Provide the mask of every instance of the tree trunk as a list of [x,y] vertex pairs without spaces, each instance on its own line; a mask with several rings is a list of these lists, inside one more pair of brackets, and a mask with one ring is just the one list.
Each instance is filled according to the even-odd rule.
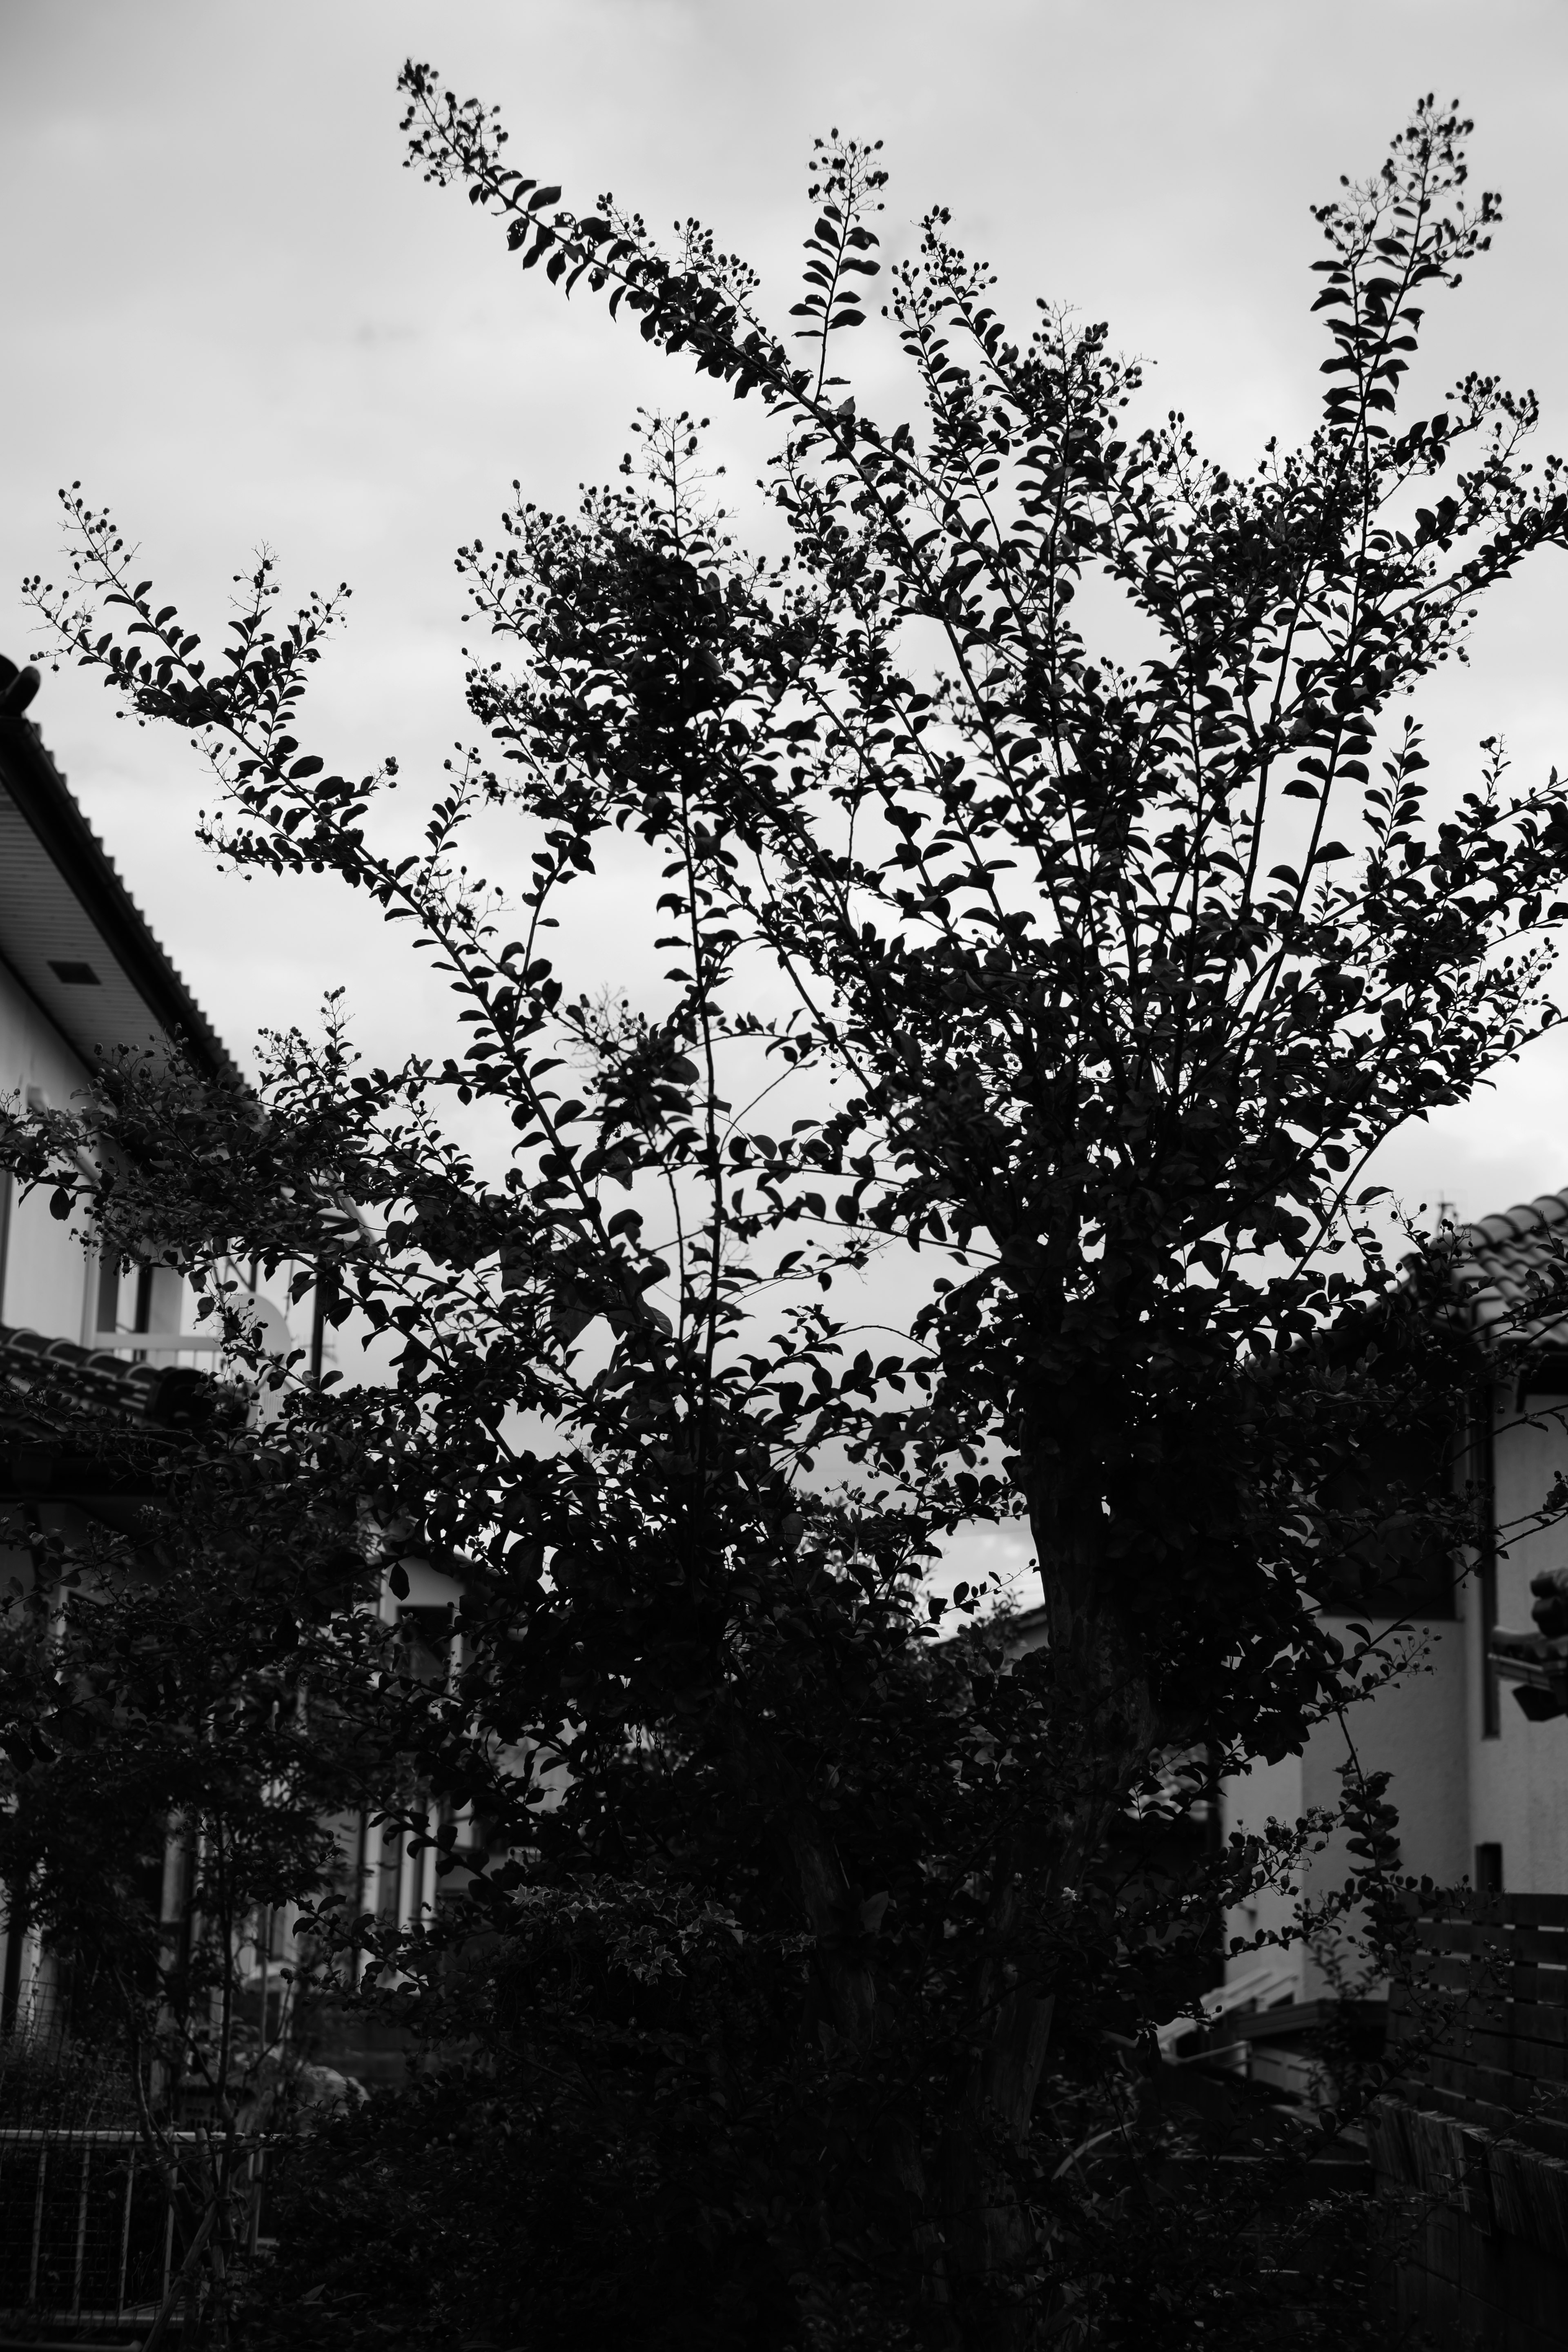
[[1158,1742],[1159,1726],[1146,1670],[1118,1612],[1106,1542],[1107,1517],[1097,1479],[1062,1471],[1058,1439],[1047,1458],[1052,1465],[1029,1489],[1030,1514],[1042,1578],[1055,1706],[1066,1746],[1052,1850],[1044,1877],[1026,1889],[1016,1866],[1001,1857],[989,1927],[991,1947],[975,1988],[975,2011],[987,2041],[966,2067],[942,2163],[945,2233],[957,2278],[980,2293],[983,2339],[997,2352],[1012,2352],[1033,2337],[1034,2318],[989,2293],[1022,2274],[1039,2251],[1035,2225],[1005,2177],[999,2143],[1023,2147],[1048,2051],[1055,2000],[1053,1987],[1017,1982],[1009,1956],[1026,1913],[1071,1903],[1077,1885]]

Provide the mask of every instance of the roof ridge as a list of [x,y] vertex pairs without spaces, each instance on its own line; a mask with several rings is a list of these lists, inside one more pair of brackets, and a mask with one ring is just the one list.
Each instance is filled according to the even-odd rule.
[[1459,1227],[1459,1238],[1479,1246],[1509,1239],[1523,1239],[1526,1234],[1548,1227],[1568,1223],[1568,1187],[1555,1192],[1536,1196],[1528,1202],[1516,1203],[1507,1211],[1495,1213]]
[[1448,1263],[1448,1279],[1471,1325],[1499,1333],[1510,1329],[1513,1339],[1560,1345],[1568,1331],[1568,1186],[1459,1226],[1454,1236],[1455,1247]]

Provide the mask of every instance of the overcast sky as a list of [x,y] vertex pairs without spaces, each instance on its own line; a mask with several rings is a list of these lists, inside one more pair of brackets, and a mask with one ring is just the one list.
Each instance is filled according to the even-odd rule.
[[[1568,446],[1568,7],[1555,0],[0,0],[0,647],[18,658],[37,643],[16,583],[59,564],[56,486],[76,478],[142,544],[145,570],[207,636],[222,631],[229,577],[264,541],[293,589],[351,581],[353,625],[321,687],[311,745],[360,769],[395,750],[417,781],[465,730],[455,545],[489,530],[513,477],[549,502],[613,471],[637,404],[694,398],[691,383],[582,299],[571,306],[508,259],[494,228],[401,169],[395,72],[410,51],[505,109],[515,160],[584,210],[606,188],[660,225],[694,212],[758,265],[788,309],[811,137],[833,125],[886,141],[892,245],[931,200],[950,204],[962,241],[999,265],[1004,304],[1022,324],[1037,294],[1110,320],[1119,344],[1159,363],[1154,393],[1232,463],[1308,428],[1319,392],[1308,204],[1373,165],[1418,93],[1458,94],[1476,118],[1475,179],[1505,193],[1507,225],[1435,338],[1433,397],[1472,364],[1538,388],[1550,446]],[[100,687],[69,670],[47,681],[33,715],[143,908],[231,1045],[242,1052],[258,1020],[310,1019],[324,988],[345,980],[367,1042],[389,1053],[430,1034],[443,1007],[360,909],[330,888],[221,880],[190,839],[203,772],[186,746],[117,724]],[[1482,627],[1471,669],[1430,702],[1451,761],[1492,730],[1506,732],[1523,774],[1568,754],[1568,562],[1550,552]],[[1568,1181],[1568,1051],[1552,1048],[1480,1105],[1399,1145],[1391,1171],[1412,1196],[1452,1198],[1469,1215]],[[738,481],[755,458],[742,425],[719,419]]]

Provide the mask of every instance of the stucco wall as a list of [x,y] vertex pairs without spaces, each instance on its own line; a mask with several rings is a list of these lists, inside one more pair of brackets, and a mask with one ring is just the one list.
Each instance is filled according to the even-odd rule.
[[[96,1267],[66,1222],[51,1215],[47,1192],[18,1199],[13,1190],[0,1303],[0,1322],[82,1342],[98,1328],[100,1300]],[[75,1053],[4,965],[0,963],[0,1093],[26,1101],[29,1092],[53,1108],[68,1109],[85,1087],[86,1071]],[[170,1267],[154,1270],[147,1328],[153,1332],[181,1330],[184,1293],[183,1277]],[[120,1278],[118,1322],[122,1328],[132,1328],[138,1280],[134,1268]]]
[[[1400,1855],[1403,1871],[1447,1885],[1459,1885],[1470,1873],[1469,1752],[1465,1699],[1466,1622],[1462,1620],[1415,1624],[1410,1636],[1394,1635],[1402,1647],[1417,1644],[1413,1663],[1397,1679],[1346,1710],[1344,1719],[1318,1727],[1302,1760],[1305,1807],[1336,1807],[1343,1786],[1340,1770],[1353,1748],[1363,1773],[1391,1772],[1388,1794],[1400,1814]],[[1309,1890],[1329,1889],[1345,1882],[1354,1860],[1341,1832],[1313,1861],[1308,1877]],[[1310,1953],[1304,1963],[1304,1999],[1314,1999],[1328,1989],[1328,1979]],[[1373,1620],[1369,1631],[1387,1632],[1389,1621]]]
[[[1518,1894],[1568,1893],[1568,1717],[1531,1724],[1517,1706],[1506,1681],[1499,1688],[1496,1735],[1485,1727],[1485,1629],[1478,1579],[1460,1587],[1458,1621],[1418,1627],[1428,1645],[1416,1669],[1348,1713],[1345,1722],[1365,1770],[1391,1769],[1393,1799],[1400,1809],[1404,1868],[1449,1885],[1473,1876],[1478,1846],[1500,1846],[1504,1888]],[[1531,1624],[1531,1578],[1544,1569],[1568,1564],[1568,1525],[1532,1529],[1522,1524],[1543,1507],[1556,1475],[1568,1470],[1568,1396],[1533,1396],[1521,1412],[1510,1391],[1496,1398],[1493,1477],[1501,1549],[1497,1570],[1497,1622],[1521,1629]],[[1336,1801],[1347,1741],[1339,1725],[1316,1730],[1301,1756],[1230,1781],[1223,1793],[1226,1828],[1258,1826],[1270,1811],[1285,1819]],[[1309,1890],[1342,1880],[1350,1860],[1339,1838],[1308,1869]],[[1235,1916],[1229,1932],[1281,1923],[1288,1906],[1279,1897],[1265,1897],[1252,1916]],[[1309,1953],[1301,1956],[1300,1998],[1311,2000],[1324,1990],[1323,1971]],[[1230,1974],[1252,1964],[1238,1958]]]
[[[1465,1685],[1468,1656],[1463,1621],[1415,1624],[1411,1633],[1419,1649],[1414,1664],[1397,1679],[1346,1711],[1344,1721],[1318,1726],[1301,1753],[1271,1766],[1260,1764],[1225,1784],[1223,1799],[1226,1831],[1260,1829],[1269,1815],[1292,1822],[1316,1808],[1336,1809],[1352,1740],[1363,1772],[1390,1771],[1390,1795],[1401,1816],[1401,1859],[1405,1871],[1455,1885],[1470,1873],[1471,1845]],[[1344,1883],[1352,1864],[1342,1832],[1308,1860],[1303,1880],[1309,1898]],[[1227,1922],[1228,1936],[1288,1926],[1293,1905],[1285,1895],[1267,1893]],[[1298,2000],[1313,2000],[1328,1990],[1329,1980],[1317,1956],[1297,1949]],[[1258,1963],[1240,1956],[1226,1968],[1231,1977]],[[1373,1620],[1369,1631],[1386,1634],[1391,1621]]]
[[[50,1215],[47,1193],[37,1192],[24,1200],[12,1200],[4,1286],[0,1295],[0,1321],[76,1340],[82,1339],[87,1298],[86,1266],[82,1246],[71,1235],[69,1225]],[[85,1072],[74,1053],[4,967],[0,965],[0,1092],[25,1097],[28,1087],[39,1089],[49,1106],[65,1109],[84,1085]]]
[[[1501,1845],[1504,1889],[1520,1894],[1568,1892],[1568,1717],[1533,1725],[1522,1715],[1505,1682],[1500,1692],[1498,1737],[1486,1738],[1482,1727],[1483,1656],[1479,1609],[1470,1610],[1467,1710],[1471,1754],[1470,1843]],[[1527,1416],[1516,1411],[1511,1394],[1499,1397],[1493,1451],[1497,1519],[1505,1549],[1498,1563],[1498,1621],[1502,1625],[1526,1629],[1531,1623],[1530,1579],[1545,1569],[1568,1564],[1568,1527],[1510,1533],[1511,1526],[1542,1507],[1556,1474],[1568,1470],[1568,1396],[1531,1397]]]
[[[1272,1763],[1257,1760],[1243,1773],[1223,1780],[1220,1796],[1223,1832],[1261,1833],[1271,1818],[1290,1825],[1302,1815],[1303,1759],[1293,1754]],[[1226,1929],[1227,1948],[1231,1938],[1288,1929],[1295,1905],[1287,1893],[1260,1888],[1254,1900],[1227,1913]],[[1277,1948],[1267,1948],[1263,1952],[1241,1954],[1226,1961],[1226,1980],[1255,1969],[1264,1958],[1274,1958]],[[1290,1954],[1295,1969],[1295,1983],[1280,1989],[1276,1997],[1300,2000],[1301,1956],[1299,1949]]]

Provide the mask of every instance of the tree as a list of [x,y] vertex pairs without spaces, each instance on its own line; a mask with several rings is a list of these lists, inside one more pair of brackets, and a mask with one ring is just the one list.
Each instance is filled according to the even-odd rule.
[[[377,1683],[398,1666],[387,1629],[344,1604],[369,1577],[353,1516],[328,1492],[306,1508],[297,1460],[281,1475],[271,1447],[244,1428],[237,1394],[202,1381],[183,1429],[130,1431],[110,1407],[49,1391],[45,1363],[32,1416],[88,1460],[109,1454],[121,1491],[76,1515],[30,1513],[31,1574],[5,1596],[0,1698],[5,1749],[0,1864],[9,1915],[39,1931],[51,1958],[52,1998],[7,2050],[7,2124],[44,2132],[77,2126],[117,2126],[136,2141],[159,2210],[139,2220],[127,2251],[132,2301],[158,2297],[166,2231],[176,2255],[165,2326],[188,2292],[221,2328],[228,2272],[248,2242],[256,2129],[290,2112],[312,1974],[308,1952],[289,1968],[273,1956],[275,1923],[342,1886],[342,1819],[396,1790],[396,1760],[376,1743]],[[30,2073],[39,2074],[24,2115],[10,2097]]]
[[[1412,688],[1462,646],[1479,597],[1568,526],[1562,467],[1526,461],[1535,403],[1473,374],[1432,415],[1406,414],[1424,305],[1489,244],[1498,201],[1468,202],[1458,115],[1423,100],[1376,177],[1319,209],[1328,387],[1313,436],[1241,478],[1204,461],[1180,417],[1138,425],[1139,371],[1058,312],[1014,341],[939,209],[886,283],[916,421],[878,423],[840,373],[879,268],[877,151],[837,135],[817,152],[798,326],[767,325],[752,275],[693,224],[670,255],[609,198],[584,215],[509,165],[498,117],[407,67],[409,163],[498,218],[510,250],[773,419],[781,444],[767,483],[788,556],[753,559],[705,495],[692,417],[647,421],[647,463],[563,519],[519,501],[460,567],[497,656],[474,661],[468,701],[486,738],[435,797],[422,856],[379,848],[369,818],[395,775],[329,775],[295,730],[340,599],[278,622],[270,562],[250,573],[225,653],[208,659],[107,518],[68,494],[76,587],[33,590],[56,635],[132,709],[203,742],[225,796],[207,837],[237,865],[337,873],[434,950],[469,1034],[452,1058],[363,1071],[341,1039],[274,1041],[262,1119],[141,1068],[106,1082],[116,1173],[91,1205],[110,1237],[155,1230],[188,1266],[223,1251],[321,1264],[337,1318],[396,1348],[387,1385],[302,1396],[294,1412],[355,1490],[464,1559],[461,1672],[405,1719],[462,1862],[442,1935],[397,1954],[405,2011],[488,2049],[498,2134],[519,2109],[623,2251],[531,2322],[617,2342],[651,2264],[666,2295],[637,2341],[1026,2342],[1041,2326],[1147,2327],[1152,2284],[1121,2293],[1081,2103],[1092,2080],[1116,2140],[1120,2031],[1178,2006],[1226,1892],[1289,1857],[1242,1847],[1174,1886],[1125,1866],[1117,1824],[1172,1787],[1171,1759],[1283,1753],[1384,1670],[1370,1639],[1345,1651],[1318,1605],[1363,1588],[1376,1514],[1331,1501],[1368,1429],[1424,1430],[1465,1381],[1380,1245],[1365,1162],[1400,1125],[1470,1092],[1556,1016],[1546,979],[1568,855],[1568,801],[1557,779],[1515,792],[1495,741],[1470,788],[1428,814]],[[1026,1660],[980,1634],[932,1653],[919,1574],[952,1528],[1013,1515],[1033,1532],[1049,1641]],[[637,875],[669,971],[647,1005],[578,990],[548,935],[612,859]],[[464,825],[484,809],[515,814],[524,853],[499,906],[460,863]],[[442,1129],[450,1098],[516,1130],[493,1173]],[[914,1306],[890,1350],[855,1312],[873,1276]],[[1089,578],[1117,600],[1120,654],[1096,653],[1077,615]],[[527,2242],[547,2243],[551,2166],[522,2159]],[[1382,1871],[1381,1791],[1351,1792]],[[1452,1543],[1467,1514],[1406,1497]]]

